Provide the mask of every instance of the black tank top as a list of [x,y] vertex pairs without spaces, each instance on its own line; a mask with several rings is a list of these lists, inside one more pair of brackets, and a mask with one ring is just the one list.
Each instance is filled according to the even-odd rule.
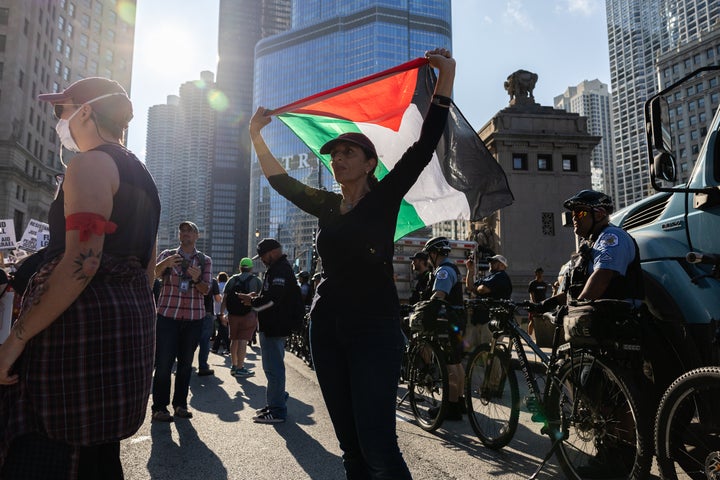
[[[145,268],[151,260],[152,250],[155,243],[160,215],[160,200],[155,182],[143,163],[130,151],[118,144],[104,144],[93,149],[107,154],[115,161],[119,174],[119,187],[113,199],[113,209],[109,220],[117,224],[118,228],[114,233],[105,235],[103,252],[121,257],[137,257]],[[51,204],[48,216],[50,239],[45,255],[46,262],[65,251],[65,222],[63,185],[61,184],[56,198]]]

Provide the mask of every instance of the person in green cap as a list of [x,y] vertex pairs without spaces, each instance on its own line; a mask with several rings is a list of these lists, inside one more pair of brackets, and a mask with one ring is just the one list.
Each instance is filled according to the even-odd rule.
[[252,272],[253,266],[253,260],[245,256],[240,262],[240,273],[233,275],[227,282],[223,291],[223,296],[221,308],[221,312],[228,312],[225,321],[229,325],[230,350],[232,363],[231,374],[237,377],[250,377],[254,375],[253,371],[244,367],[247,345],[257,327],[257,314],[250,306],[245,306],[238,296],[239,293],[259,293],[262,288],[262,281]]

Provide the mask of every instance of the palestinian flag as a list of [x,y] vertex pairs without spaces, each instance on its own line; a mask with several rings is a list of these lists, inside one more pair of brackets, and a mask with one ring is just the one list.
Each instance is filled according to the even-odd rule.
[[[272,112],[295,133],[330,170],[330,155],[320,155],[320,148],[328,141],[345,132],[361,132],[372,140],[380,158],[375,174],[379,180],[392,168],[409,146],[419,139],[424,114],[429,107],[435,83],[434,72],[425,58],[419,58],[396,67],[303,99],[277,109]],[[504,172],[456,106],[452,104],[447,127],[438,145],[435,156],[405,197],[400,210],[395,236],[396,240],[422,227],[446,220],[479,220],[512,203],[513,199]]]

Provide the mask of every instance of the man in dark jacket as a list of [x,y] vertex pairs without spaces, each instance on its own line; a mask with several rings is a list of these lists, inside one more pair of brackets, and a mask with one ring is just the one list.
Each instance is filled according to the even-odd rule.
[[304,312],[299,289],[291,265],[282,251],[282,246],[274,238],[264,238],[257,246],[257,255],[267,267],[260,294],[237,294],[246,305],[251,305],[258,313],[262,366],[268,381],[266,392],[266,406],[258,411],[253,420],[257,423],[283,423],[287,415],[285,384],[284,348],[286,339]]

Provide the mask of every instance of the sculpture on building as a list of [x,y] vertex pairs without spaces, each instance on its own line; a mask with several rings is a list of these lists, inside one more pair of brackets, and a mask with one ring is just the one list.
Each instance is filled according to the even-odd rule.
[[510,96],[510,100],[509,104],[512,106],[517,105],[535,105],[535,101],[533,93],[538,78],[537,74],[521,69],[511,74],[504,83],[504,87]]

